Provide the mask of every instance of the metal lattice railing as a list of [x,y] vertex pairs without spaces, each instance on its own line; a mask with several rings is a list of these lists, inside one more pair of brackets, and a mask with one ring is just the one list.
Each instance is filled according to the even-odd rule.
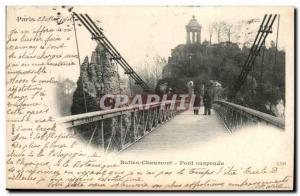
[[157,127],[174,117],[178,112],[183,111],[178,108],[180,101],[164,101],[166,102],[152,103],[143,105],[106,110],[81,114],[64,117],[59,119],[59,123],[65,125],[70,130],[80,137],[90,145],[92,144],[100,148],[106,152],[117,151],[122,151],[149,133]]
[[284,119],[283,119],[261,112],[243,106],[228,102],[224,101],[221,101],[217,100],[219,101],[214,101],[213,107],[216,112],[217,112],[219,116],[224,122],[227,127],[231,130],[238,128],[242,126],[247,126],[247,125],[263,123],[264,124],[272,125],[281,129],[284,129],[285,125]]

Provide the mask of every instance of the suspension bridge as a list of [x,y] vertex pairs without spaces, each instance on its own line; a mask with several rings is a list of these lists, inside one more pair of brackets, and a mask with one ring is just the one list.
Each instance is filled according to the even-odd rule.
[[[241,72],[230,92],[228,99],[230,102],[222,100],[213,100],[213,113],[209,116],[203,115],[203,106],[200,110],[200,115],[193,115],[188,106],[183,108],[179,106],[181,101],[175,100],[169,100],[134,106],[129,106],[107,110],[86,113],[63,117],[58,122],[82,138],[89,145],[93,145],[106,152],[120,151],[141,152],[152,149],[166,150],[189,144],[202,142],[220,135],[227,134],[241,127],[256,124],[266,124],[284,130],[285,124],[283,119],[233,103],[237,93],[241,88],[249,72],[252,68],[256,57],[259,55],[262,48],[269,33],[272,33],[272,26],[278,15],[269,14],[264,16],[248,56],[245,62]],[[146,92],[151,92],[150,88],[136,72],[132,68],[106,37],[102,31],[87,14],[78,14],[73,11],[73,17],[80,21],[83,26],[91,33],[92,39],[104,46],[115,62],[119,64],[130,77]],[[170,106],[175,105],[175,107]]]

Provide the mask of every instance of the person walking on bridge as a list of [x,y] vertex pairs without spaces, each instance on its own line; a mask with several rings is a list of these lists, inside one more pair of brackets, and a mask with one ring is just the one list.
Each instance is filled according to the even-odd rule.
[[210,95],[209,95],[208,91],[205,91],[203,98],[204,106],[204,115],[211,115],[211,111],[210,110],[212,106],[211,99]]
[[198,115],[199,114],[199,110],[201,105],[201,98],[199,94],[197,94],[196,93],[194,102],[193,107],[194,111],[194,115]]

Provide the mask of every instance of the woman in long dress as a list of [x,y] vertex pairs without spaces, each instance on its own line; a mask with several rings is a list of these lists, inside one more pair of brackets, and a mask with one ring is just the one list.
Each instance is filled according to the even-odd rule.
[[199,110],[201,105],[201,98],[199,94],[196,94],[193,107],[194,111],[194,115],[198,115],[199,114]]

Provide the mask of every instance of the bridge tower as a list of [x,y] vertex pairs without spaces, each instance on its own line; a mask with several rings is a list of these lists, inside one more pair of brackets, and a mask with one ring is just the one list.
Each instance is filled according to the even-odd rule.
[[195,18],[195,16],[192,17],[192,18],[186,26],[186,42],[187,44],[196,43],[201,43],[201,29],[202,27]]

